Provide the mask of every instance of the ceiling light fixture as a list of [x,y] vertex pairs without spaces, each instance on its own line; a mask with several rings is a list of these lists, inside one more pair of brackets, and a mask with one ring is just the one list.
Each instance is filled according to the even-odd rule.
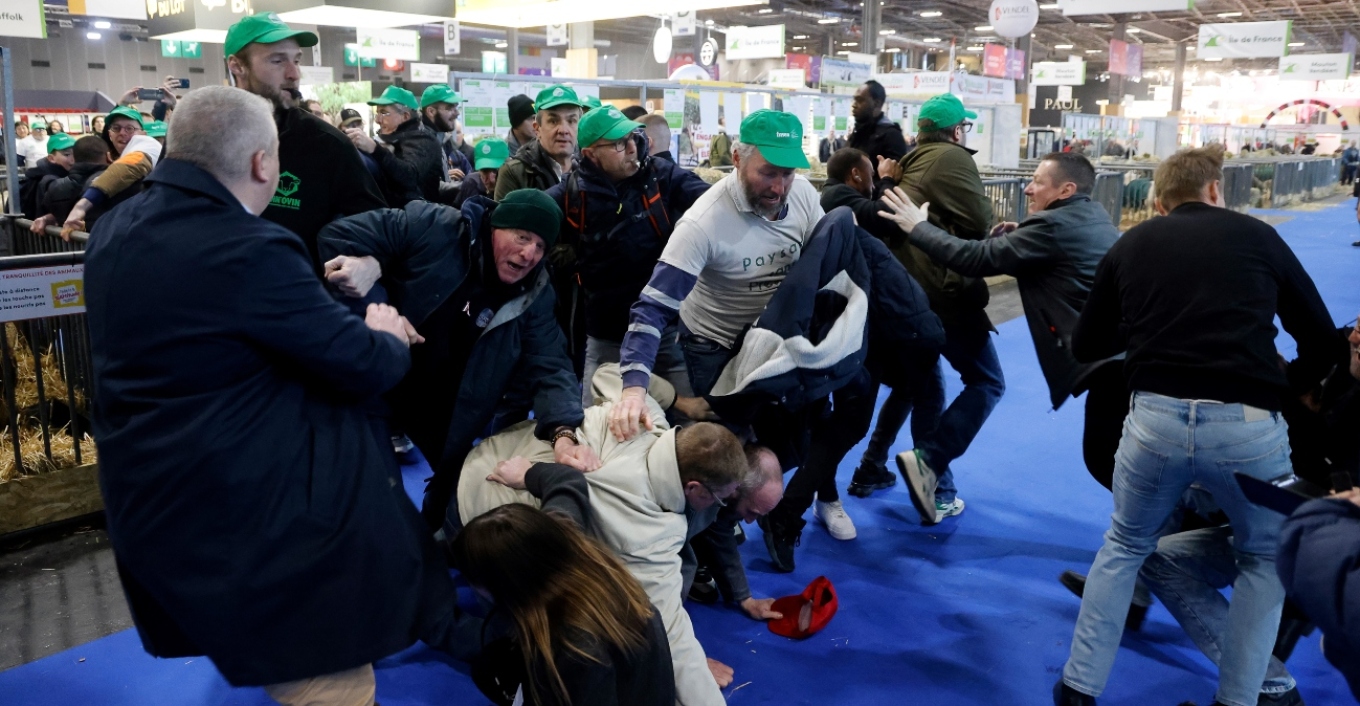
[[100,20],[101,21],[95,21],[92,25],[97,29],[111,29],[112,23],[108,21]]
[[981,32],[990,32],[994,31],[993,26],[987,25],[982,26],[978,26],[974,28],[974,31]]
[[817,24],[835,24],[840,22],[840,18],[834,17],[828,17],[817,20]]
[[[518,28],[539,27],[549,24],[577,23],[634,17],[671,15],[684,11],[716,10],[757,5],[768,6],[768,0],[632,0],[628,2],[601,2],[597,0],[521,0],[516,2],[477,2],[476,8],[459,5],[457,10],[458,18],[463,24],[476,24]],[[404,25],[423,23],[418,21],[410,21]],[[349,23],[349,27],[368,25]],[[280,17],[287,20],[286,16],[280,11]],[[362,0],[343,0],[356,3]],[[409,0],[400,4],[407,5]]]
[[879,35],[885,36],[892,35],[896,34],[896,30],[890,29],[879,30]]
[[842,42],[841,45],[843,47],[858,47],[858,43],[856,42]]
[[269,7],[284,21],[301,24],[345,27],[392,28],[442,21],[452,19],[452,8],[427,0],[400,3],[405,11],[394,11],[386,9],[392,5],[374,0],[274,0]]
[[101,33],[92,31],[86,33],[87,39],[94,40],[98,40],[102,38]]
[[941,17],[943,13],[940,11],[924,11],[919,13],[919,16],[925,18],[934,18]]
[[798,40],[805,40],[810,38],[809,35],[795,35],[794,34],[793,39]]
[[841,55],[848,55],[852,53],[847,50],[841,50],[836,52],[836,54]]
[[927,38],[924,38],[922,41],[926,43],[938,43],[942,41],[942,39],[937,37],[931,37]]
[[1060,9],[1060,3],[1045,3],[1038,6],[1040,10],[1053,10]]
[[967,49],[968,52],[984,52],[984,47],[980,45],[975,45],[973,46],[969,46]]
[[1219,62],[1223,61],[1223,57],[1208,57],[1204,60],[1214,62]]
[[1216,17],[1223,18],[1240,17],[1244,14],[1241,12],[1224,12],[1222,13],[1218,13]]
[[1097,54],[1102,52],[1104,50],[1096,49],[1092,49],[1090,50],[1085,50],[1086,55],[1087,54]]
[[886,53],[900,53],[902,50],[898,47],[891,47],[885,50]]
[[1052,48],[1060,50],[1070,50],[1074,48],[1074,45],[1070,44],[1057,44]]
[[508,47],[508,41],[496,41],[493,46],[498,49],[503,49]]
[[773,9],[769,8],[763,8],[759,10],[758,9],[758,14],[769,14],[773,12]]
[[1142,32],[1141,28],[1134,27],[1126,29],[1126,33],[1131,34],[1137,34]]
[[1306,42],[1291,42],[1286,46],[1293,47],[1301,47],[1306,46]]

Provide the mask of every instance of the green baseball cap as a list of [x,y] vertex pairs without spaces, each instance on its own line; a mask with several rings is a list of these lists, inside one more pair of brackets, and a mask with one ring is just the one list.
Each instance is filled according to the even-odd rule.
[[63,150],[72,148],[75,143],[75,139],[66,133],[58,133],[50,137],[47,142],[47,151],[49,154],[55,151]]
[[292,38],[296,39],[301,48],[316,46],[319,42],[317,35],[309,31],[292,29],[274,13],[268,12],[246,16],[231,26],[227,31],[224,49],[225,56],[231,56],[236,54],[249,44],[254,43],[269,44]]
[[801,123],[797,117],[790,113],[768,109],[761,109],[750,114],[741,122],[739,139],[741,143],[753,145],[765,159],[775,166],[782,168],[809,168],[809,163],[802,146],[803,132]]
[[398,104],[406,107],[413,111],[419,110],[418,102],[414,94],[408,90],[394,85],[386,88],[379,98],[373,99],[367,102],[370,105],[377,106]]
[[420,108],[423,109],[437,103],[442,103],[457,104],[464,101],[459,94],[446,85],[432,85],[423,92],[420,99]]
[[611,106],[596,110],[592,110],[581,119],[578,130],[578,144],[583,148],[591,146],[600,139],[618,140],[637,129],[644,128],[643,124],[630,120],[615,107]]
[[143,126],[143,119],[141,113],[131,107],[125,106],[121,106],[114,109],[108,113],[105,122],[106,129],[111,121],[117,117],[127,118],[136,121],[139,126]]
[[154,121],[145,125],[144,129],[147,136],[155,138],[158,137],[163,137],[167,136],[168,126],[164,121]]
[[577,93],[569,86],[558,85],[546,88],[539,92],[534,102],[536,111],[542,111],[561,106],[570,106],[583,107],[587,104],[578,97]]
[[958,97],[949,93],[933,96],[923,104],[918,115],[918,128],[926,130],[936,130],[953,127],[967,119],[977,119],[977,113],[966,110]]
[[485,169],[499,169],[509,157],[508,144],[500,138],[488,137],[477,142],[474,146],[474,168],[478,170]]
[[543,239],[547,248],[552,248],[557,242],[563,216],[562,212],[556,201],[542,190],[534,189],[520,189],[509,193],[500,201],[491,214],[490,223],[493,228],[502,228],[526,230],[539,236]]
[[586,112],[602,107],[603,105],[601,101],[598,97],[588,96],[584,100],[585,104],[583,107]]
[[46,130],[47,128],[47,122],[44,120],[38,119],[40,120],[35,120],[30,124],[30,128],[35,130],[39,129]]

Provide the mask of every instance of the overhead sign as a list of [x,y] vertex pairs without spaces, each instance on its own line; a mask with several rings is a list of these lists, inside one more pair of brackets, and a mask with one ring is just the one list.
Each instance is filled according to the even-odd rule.
[[728,60],[772,58],[780,58],[784,56],[785,25],[774,25],[754,27],[729,27],[725,37],[725,53]]
[[983,60],[983,75],[991,77],[1004,78],[1008,75],[1006,62],[1007,54],[1007,46],[995,43],[988,43],[984,45]]
[[0,272],[0,321],[16,321],[70,314],[77,314],[85,312],[85,301],[83,287],[83,265],[61,266],[10,270]]
[[0,36],[30,38],[47,38],[44,9],[42,0],[0,0]]
[[344,65],[363,68],[376,67],[377,59],[364,57],[360,54],[359,49],[357,44],[350,43],[344,45]]
[[459,55],[461,50],[460,43],[460,25],[458,20],[444,21],[444,55],[449,56]]
[[1293,21],[1262,22],[1205,24],[1199,28],[1197,55],[1198,59],[1215,58],[1283,57],[1288,54],[1288,45]]
[[1039,17],[1039,10],[1036,0],[993,0],[990,6],[988,16],[989,23],[998,35],[1009,38],[1016,38],[1024,36],[1030,33],[1036,25]]
[[547,46],[564,46],[568,44],[568,29],[566,24],[551,24],[546,26]]
[[[144,0],[148,18],[148,33],[152,39],[176,38],[177,33],[199,30],[210,30],[222,37],[221,41],[225,41],[225,31],[243,17],[254,13],[250,0]],[[181,57],[185,49],[181,45]]]
[[796,69],[771,69],[768,73],[768,85],[772,86],[790,88],[806,88],[806,73],[804,69],[794,68]]
[[411,83],[447,84],[449,76],[449,66],[442,64],[433,64],[411,63]]
[[1033,64],[1030,83],[1037,86],[1085,85],[1086,79],[1086,62],[1037,62]]
[[693,10],[678,12],[673,16],[671,29],[673,36],[694,36],[696,32],[696,19]]
[[1057,0],[1063,15],[1069,16],[1076,15],[1106,14],[1134,12],[1179,11],[1192,11],[1194,7],[1194,0]]
[[1280,59],[1279,72],[1280,80],[1310,81],[1329,80],[1344,80],[1349,78],[1354,60],[1351,53],[1333,53],[1326,54],[1292,55]]
[[334,76],[334,70],[332,67],[318,66],[305,66],[298,66],[301,74],[299,81],[299,85],[318,85],[335,83]]
[[872,65],[825,57],[823,57],[821,62],[820,75],[821,86],[835,87],[833,86],[857,87],[862,85],[872,77]]
[[70,15],[84,15],[114,19],[121,19],[146,20],[148,3],[144,0],[69,0],[68,7]]
[[187,41],[163,39],[161,42],[161,56],[171,58],[202,58],[202,46],[200,42],[196,41]]
[[1013,48],[1007,50],[1006,67],[1006,74],[1005,78],[1017,80],[1024,80],[1026,73],[1026,56],[1025,51]]
[[356,29],[356,41],[359,54],[362,58],[385,59],[394,59],[408,61],[416,61],[420,60],[419,32],[415,30],[387,29],[372,29],[360,27]]

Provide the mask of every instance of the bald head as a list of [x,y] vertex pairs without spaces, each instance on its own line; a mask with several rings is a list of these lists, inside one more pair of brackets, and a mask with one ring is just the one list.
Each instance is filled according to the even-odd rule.
[[669,150],[672,136],[670,128],[664,116],[652,113],[641,117],[638,121],[644,125],[646,135],[650,144],[649,154],[654,155]]

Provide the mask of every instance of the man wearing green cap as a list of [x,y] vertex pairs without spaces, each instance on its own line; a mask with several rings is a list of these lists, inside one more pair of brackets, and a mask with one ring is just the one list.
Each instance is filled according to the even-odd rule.
[[[915,506],[925,522],[933,524],[962,512],[965,504],[957,496],[950,464],[962,456],[1005,391],[1000,362],[990,336],[994,330],[985,310],[988,299],[987,285],[981,278],[965,277],[948,270],[938,276],[943,267],[910,243],[901,243],[893,252],[925,290],[945,329],[946,342],[940,353],[961,376],[965,390],[939,414],[934,433],[923,439],[913,439],[918,448],[898,454],[898,464]],[[983,190],[973,153],[963,145],[977,113],[966,110],[960,100],[950,93],[931,97],[922,107],[918,119],[918,147],[901,160],[900,186],[915,203],[929,203],[929,222],[957,239],[984,240],[993,226],[991,203]],[[853,483],[869,491],[893,485],[893,476],[885,468],[859,469]],[[874,437],[895,439],[903,421],[901,415],[887,420],[881,414]],[[910,396],[913,392],[903,389],[891,394]]]
[[[793,170],[807,167],[801,121],[790,113],[761,109],[744,118],[733,154],[735,170],[698,199],[676,226],[635,306],[620,350],[625,392],[611,412],[611,431],[620,440],[637,435],[640,425],[651,428],[643,398],[662,342],[661,334],[679,318],[680,341],[694,394],[708,395],[731,356],[743,329],[757,319],[786,276],[824,214],[816,190]],[[841,505],[835,486],[835,469],[844,451],[819,435],[814,440],[779,504],[761,522],[771,557],[778,571],[793,571],[793,551],[807,522],[801,517],[818,498],[818,515],[839,539],[855,537],[853,524]]]
[[585,103],[569,86],[557,85],[546,88],[539,93],[534,103],[536,111],[534,123],[538,139],[522,146],[504,165],[499,176],[495,193],[498,200],[511,191],[525,188],[546,190],[559,183],[565,174],[571,170],[573,158],[577,149],[577,131]]
[[280,178],[277,193],[261,217],[281,225],[300,236],[315,259],[317,231],[337,216],[356,214],[386,206],[381,191],[347,137],[337,129],[304,110],[298,88],[303,47],[315,46],[319,39],[311,32],[291,29],[273,13],[262,13],[242,18],[228,29],[224,50],[229,72],[235,86],[265,98],[273,104],[279,135]]
[[471,162],[454,144],[454,135],[457,129],[457,119],[460,113],[458,105],[463,99],[447,85],[437,84],[429,87],[422,94],[420,100],[422,127],[433,134],[439,144],[442,157],[441,170],[440,203],[451,203],[456,200],[460,184],[473,170]]
[[[145,134],[142,114],[132,108],[121,106],[108,113],[101,136],[110,148],[115,160],[104,172],[90,182],[62,224],[64,238],[69,238],[72,232],[90,230],[98,218],[119,204],[140,192],[143,180],[154,168],[163,152],[161,144]],[[47,215],[34,221],[33,232],[41,232],[49,224]]]
[[[583,419],[578,382],[554,313],[556,300],[543,257],[558,241],[562,215],[557,204],[542,191],[526,189],[509,193],[499,202],[475,196],[459,209],[416,201],[401,209],[387,209],[342,219],[324,228],[318,239],[331,283],[349,298],[363,298],[375,281],[381,282],[392,302],[426,340],[413,348],[411,370],[388,396],[395,425],[407,432],[435,473],[427,488],[422,510],[431,531],[444,526],[450,538],[458,526],[456,503],[451,503],[465,457],[486,430],[511,382],[532,392],[537,437],[553,445],[556,461],[586,471],[597,469],[600,460],[588,446],[578,445],[573,431]],[[351,265],[372,259],[381,267],[377,272]]]
[[441,177],[445,172],[437,138],[422,127],[419,117],[418,103],[412,91],[394,85],[386,88],[379,98],[368,101],[368,105],[375,106],[375,118],[381,143],[368,136],[361,127],[346,128],[345,133],[358,150],[372,157],[379,169],[379,186],[389,206],[396,208],[418,199],[437,202]]
[[24,172],[24,179],[20,189],[20,202],[24,216],[32,221],[43,215],[39,210],[43,195],[52,182],[64,178],[75,163],[72,150],[76,141],[68,134],[60,133],[46,140],[47,156],[35,162]]
[[37,119],[30,122],[30,135],[16,142],[16,154],[25,158],[25,165],[31,168],[47,156],[47,125],[45,120]]
[[453,205],[459,207],[471,198],[479,196],[488,197],[494,192],[499,170],[508,158],[508,146],[505,141],[495,137],[485,137],[473,146],[474,162],[474,172],[460,183],[458,193]]
[[[582,402],[586,407],[594,404],[591,382],[595,371],[604,363],[618,362],[621,345],[629,323],[629,308],[637,301],[677,222],[709,187],[700,177],[667,161],[650,157],[642,124],[628,119],[614,106],[606,106],[589,111],[579,124],[579,141],[582,146],[577,168],[547,192],[563,209],[564,217],[561,253],[570,255],[554,261],[558,269],[579,283],[585,294],[585,342]],[[667,379],[682,397],[693,396],[677,341],[678,331],[673,327],[664,332],[656,373]],[[571,293],[559,291],[559,301]],[[561,305],[570,309],[570,298]]]
[[37,212],[45,215],[34,221],[42,220],[43,226],[64,223],[73,208],[82,197],[87,185],[109,166],[109,146],[99,135],[87,135],[75,141],[72,150],[74,163],[67,176],[52,183],[42,195]]

